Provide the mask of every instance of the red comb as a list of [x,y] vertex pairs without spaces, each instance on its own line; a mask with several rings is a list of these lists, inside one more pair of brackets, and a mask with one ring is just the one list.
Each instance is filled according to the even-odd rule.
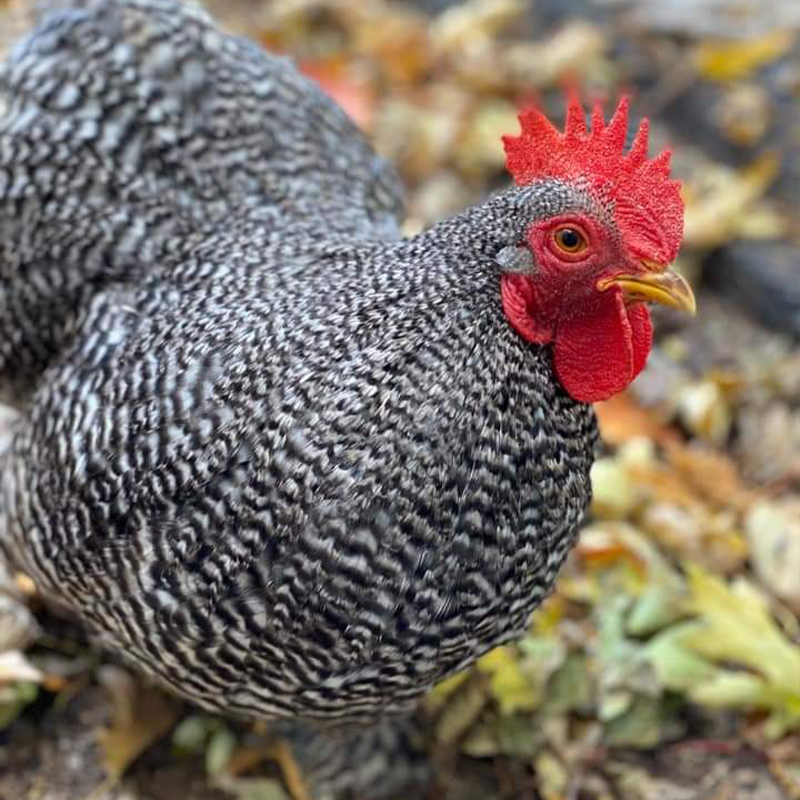
[[609,124],[605,123],[601,104],[596,102],[593,109],[591,131],[587,130],[584,108],[575,92],[569,92],[564,133],[559,132],[538,108],[530,108],[520,114],[521,135],[517,137],[503,136],[507,169],[519,186],[543,178],[588,181],[598,199],[614,204],[614,216],[628,247],[641,257],[664,263],[672,262],[680,246],[683,230],[683,203],[680,196],[680,183],[670,178],[670,151],[664,151],[653,159],[647,159],[649,124],[647,118],[642,121],[629,152],[624,150],[628,127],[629,99],[623,96]]

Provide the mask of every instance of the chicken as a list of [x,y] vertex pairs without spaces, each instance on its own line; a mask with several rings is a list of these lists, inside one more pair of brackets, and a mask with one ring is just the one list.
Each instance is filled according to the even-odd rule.
[[669,178],[668,153],[648,160],[646,121],[626,154],[627,102],[623,100],[608,125],[596,107],[589,132],[579,100],[571,97],[563,134],[536,109],[521,114],[521,134],[504,141],[514,186],[415,237],[400,238],[401,193],[396,178],[342,113],[286,61],[218,31],[201,11],[169,0],[86,0],[49,15],[13,53],[2,77],[7,109],[0,121],[0,385],[22,415],[0,467],[0,547],[14,568],[31,575],[48,601],[81,619],[99,644],[205,709],[251,717],[326,722],[408,711],[431,685],[523,631],[569,552],[590,498],[589,472],[598,431],[591,403],[623,390],[644,366],[652,342],[648,300],[693,310],[692,290],[669,266],[680,245],[683,212],[677,183]]

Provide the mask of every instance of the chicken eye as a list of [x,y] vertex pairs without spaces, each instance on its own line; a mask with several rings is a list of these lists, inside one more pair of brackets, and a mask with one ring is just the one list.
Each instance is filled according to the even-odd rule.
[[571,227],[561,227],[556,230],[554,234],[554,239],[558,248],[564,252],[570,254],[575,254],[584,250],[587,246],[586,239],[580,231]]

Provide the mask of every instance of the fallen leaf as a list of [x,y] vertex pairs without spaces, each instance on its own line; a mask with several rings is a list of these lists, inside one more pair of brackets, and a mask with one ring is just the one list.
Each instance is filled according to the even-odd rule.
[[198,754],[204,751],[208,741],[214,731],[219,725],[219,721],[210,717],[193,714],[183,719],[175,728],[171,737],[174,746],[180,751],[188,753]]
[[658,413],[639,405],[629,393],[623,392],[606,401],[595,404],[601,435],[604,441],[613,446],[619,446],[636,437],[644,437],[659,444],[676,443],[682,440],[680,433],[674,428],[667,425],[660,419]]
[[603,58],[609,47],[609,42],[601,27],[579,18],[571,20],[542,40],[535,42],[513,42],[503,48],[497,56],[494,68],[502,78],[502,82],[506,87],[529,94],[532,88],[552,86],[567,76],[573,77],[582,76],[595,78],[609,69]]
[[704,623],[707,635],[698,635],[692,639],[693,648],[705,655],[720,660],[736,661],[764,675],[773,683],[791,695],[797,693],[800,697],[800,647],[789,642],[778,628],[769,613],[767,600],[752,584],[739,577],[730,586],[717,577],[695,566],[689,566],[688,571],[689,583],[693,593],[692,607]]
[[45,678],[44,673],[30,662],[23,652],[15,649],[0,653],[0,685],[8,683],[25,682],[42,683]]
[[664,698],[639,695],[631,698],[630,704],[620,713],[613,715],[608,719],[604,728],[605,739],[608,744],[613,746],[637,748],[653,748],[666,738],[666,733],[674,727],[674,720]]
[[590,675],[590,663],[584,654],[574,653],[569,655],[561,666],[554,672],[547,685],[547,689],[543,702],[543,712],[548,715],[559,714],[565,714],[571,711],[578,711],[587,712],[591,709],[594,698],[594,688],[593,681]]
[[236,748],[237,742],[236,735],[223,723],[214,730],[207,744],[205,755],[206,774],[213,779],[217,778],[228,771],[228,766]]
[[475,670],[463,672],[465,677],[458,688],[447,697],[447,701],[439,709],[438,715],[434,725],[434,740],[444,746],[454,743],[463,737],[474,725],[490,701],[490,695],[483,675],[476,675]]
[[621,565],[629,568],[636,580],[630,586],[640,590],[658,583],[665,585],[676,585],[677,577],[675,571],[651,541],[632,525],[621,522],[605,522],[591,525],[584,528],[575,549],[576,555],[588,564],[602,568],[609,565]]
[[742,479],[736,465],[728,455],[700,444],[671,446],[667,448],[667,458],[669,463],[684,480],[703,498],[719,508],[732,508],[738,511],[746,510],[756,498],[756,494]]
[[40,628],[33,615],[26,605],[14,597],[0,593],[0,657],[7,651],[22,650],[32,644],[40,636]]
[[461,174],[469,178],[479,177],[489,172],[500,171],[506,162],[501,136],[517,128],[517,110],[511,102],[498,99],[480,103],[474,111],[468,115],[463,132],[458,141],[454,155],[454,161]]
[[[705,660],[712,669],[702,680],[694,680],[699,676],[686,670],[687,663],[695,672],[701,669],[698,661],[690,659],[684,662],[684,672],[671,670],[671,688],[684,690],[696,702],[713,707],[754,708],[771,712],[766,728],[771,736],[779,736],[789,729],[800,727],[800,647],[788,640],[771,617],[766,600],[753,585],[740,578],[729,584],[696,566],[688,566],[687,572],[692,595],[690,606],[697,618],[675,628],[669,641],[670,648],[683,647],[695,656]],[[666,678],[665,663],[661,661],[661,677]]]
[[538,788],[544,800],[561,800],[565,795],[570,779],[570,773],[565,764],[549,750],[544,750],[534,759],[534,765],[538,781]]
[[98,670],[98,677],[110,694],[113,705],[113,715],[110,726],[99,733],[98,742],[102,751],[104,768],[108,777],[104,789],[115,784],[130,766],[144,751],[164,737],[178,719],[180,705],[158,690],[142,685],[127,672],[117,667],[106,666]]
[[217,781],[217,786],[235,800],[291,800],[290,796],[279,781],[274,779],[257,777],[238,778],[226,776]]
[[519,659],[512,646],[502,646],[494,649],[481,658],[477,663],[478,670],[490,676],[491,694],[498,704],[502,713],[511,714],[519,710],[531,710],[537,707],[541,701],[541,694],[522,670]]
[[780,169],[780,159],[775,153],[767,153],[741,171],[719,165],[709,165],[698,170],[684,185],[685,212],[684,243],[690,247],[707,249],[723,245],[739,235],[741,229],[748,225],[748,217],[760,209],[759,201],[773,182]]
[[371,129],[375,108],[375,98],[367,80],[354,78],[348,71],[348,66],[341,57],[319,61],[303,61],[298,65],[302,73],[317,82],[324,92],[340,106],[362,130],[367,131]]
[[746,516],[745,527],[754,570],[764,585],[792,607],[796,612],[800,612],[800,503],[790,500],[757,503]]
[[733,417],[729,402],[718,384],[709,379],[684,385],[677,393],[675,397],[676,408],[680,419],[686,428],[699,438],[720,446],[725,443],[730,433]]
[[429,18],[411,7],[378,2],[359,4],[345,4],[349,14],[353,53],[368,58],[381,68],[389,82],[395,85],[413,83],[421,79],[430,68],[433,55],[429,42]]
[[592,498],[592,512],[601,519],[625,519],[635,510],[641,500],[641,496],[632,480],[629,472],[625,465],[615,458],[608,457],[597,459],[591,468]]
[[39,688],[36,682],[20,681],[0,686],[0,732],[12,724],[17,718],[24,708],[36,700]]
[[452,5],[435,18],[429,29],[430,44],[439,56],[460,56],[488,49],[495,50],[497,35],[519,19],[526,9],[525,0],[469,0],[465,2]]
[[774,30],[763,35],[732,40],[710,40],[702,42],[695,49],[694,57],[698,73],[706,79],[718,81],[731,81],[746,78],[762,67],[781,58],[793,44],[794,38],[790,30]]
[[756,83],[733,84],[729,87],[722,100],[719,111],[719,119],[721,130],[729,140],[740,146],[753,147],[767,135],[772,121],[771,98],[766,88]]

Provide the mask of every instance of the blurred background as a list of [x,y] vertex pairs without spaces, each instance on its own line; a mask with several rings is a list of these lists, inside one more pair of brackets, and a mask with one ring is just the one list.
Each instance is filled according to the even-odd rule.
[[[670,146],[687,205],[685,243],[678,264],[697,289],[699,314],[693,321],[658,310],[656,348],[644,373],[627,393],[597,407],[606,444],[593,473],[595,499],[590,519],[555,593],[536,616],[526,639],[487,654],[475,668],[440,685],[429,699],[430,755],[438,774],[437,798],[548,800],[794,800],[800,797],[800,282],[800,3],[789,0],[477,0],[468,2],[369,0],[209,0],[204,4],[225,28],[288,55],[346,109],[382,153],[396,165],[408,187],[406,231],[412,233],[507,184],[500,135],[517,132],[516,110],[535,100],[555,119],[563,118],[563,82],[574,80],[588,99],[632,94],[634,115],[651,118],[653,151]],[[0,576],[0,798],[10,800],[223,800],[286,800],[263,731],[210,718],[136,683],[136,679],[87,648],[81,635],[46,616],[25,576]],[[25,30],[31,4],[0,0],[0,52]]]

